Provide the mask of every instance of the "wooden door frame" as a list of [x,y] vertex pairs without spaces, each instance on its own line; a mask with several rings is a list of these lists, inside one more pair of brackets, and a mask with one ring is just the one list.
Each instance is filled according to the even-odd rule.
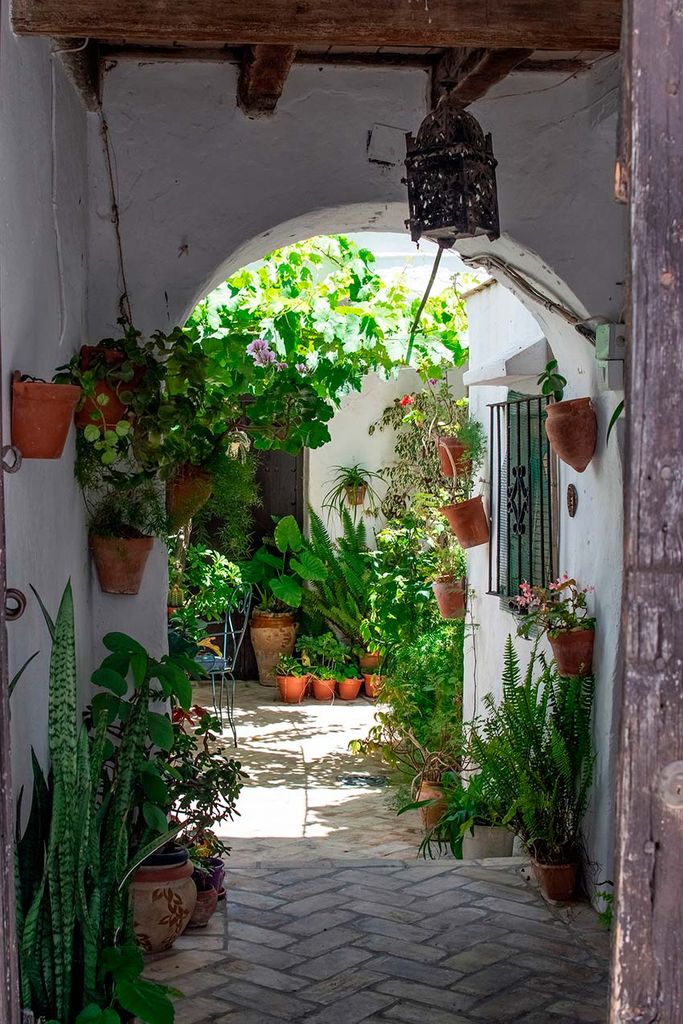
[[683,920],[683,800],[677,794],[683,785],[683,539],[680,525],[683,514],[683,422],[680,411],[683,386],[683,88],[680,69],[683,52],[683,29],[678,0],[626,0],[624,159],[619,185],[628,188],[630,203],[630,354],[626,398],[627,420],[623,623],[625,659],[618,785],[617,897],[610,1010],[610,1024],[678,1024],[683,1018],[680,945]]

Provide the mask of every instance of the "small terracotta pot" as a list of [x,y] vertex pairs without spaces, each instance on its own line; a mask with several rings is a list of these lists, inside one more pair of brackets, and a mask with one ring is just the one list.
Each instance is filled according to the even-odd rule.
[[66,384],[51,384],[39,382],[22,382],[16,379],[12,385],[12,415],[11,426],[12,444],[16,446],[24,459],[57,459],[61,457],[81,391],[79,387]]
[[548,404],[547,409],[547,418],[545,422],[545,430],[553,451],[564,462],[581,474],[589,464],[595,451],[597,440],[597,419],[589,397]]
[[104,593],[123,595],[133,595],[138,594],[144,573],[145,566],[154,542],[152,537],[126,538],[113,538],[90,535],[90,544],[101,589]]
[[465,617],[465,607],[466,581],[447,575],[438,578],[431,584],[439,609],[442,619],[461,619]]
[[544,894],[549,900],[558,901],[567,901],[572,898],[576,886],[577,872],[577,863],[557,865],[551,864],[542,864],[532,858],[532,866],[534,874]]
[[286,703],[293,704],[301,703],[306,695],[308,687],[308,675],[303,676],[277,676],[276,680],[281,699]]
[[378,670],[380,662],[380,655],[376,652],[369,652],[359,656],[359,663],[362,673],[373,673]]
[[210,919],[216,911],[218,899],[218,891],[212,887],[207,890],[198,890],[196,902],[194,909],[186,927],[188,929],[196,929],[206,927]]
[[350,506],[357,507],[364,505],[367,489],[366,485],[362,484],[355,486],[349,486],[345,487],[346,498],[347,502]]
[[358,698],[363,680],[359,679],[345,679],[339,681],[338,686],[339,695],[340,699],[347,701],[352,701]]
[[369,698],[374,699],[380,695],[381,689],[381,676],[377,674],[363,674],[365,695]]
[[293,614],[288,612],[269,612],[255,611],[252,616],[250,626],[250,636],[257,663],[260,684],[273,686],[276,684],[275,667],[282,655],[291,656],[294,650],[297,626]]
[[468,475],[471,471],[471,459],[467,458],[468,446],[454,437],[439,435],[436,439],[436,445],[441,471],[445,477],[456,477]]
[[595,633],[594,629],[590,628],[563,632],[549,638],[558,672],[562,676],[586,676],[592,673],[593,652]]
[[336,689],[336,680],[332,679],[322,679],[312,676],[310,681],[314,698],[319,701],[328,701],[333,699]]
[[75,421],[78,428],[82,429],[91,424],[101,427],[113,428],[118,422],[125,418],[126,408],[114,389],[102,381],[95,384],[95,396],[105,395],[108,399],[104,405],[100,405],[97,401],[90,397],[85,398],[81,407],[77,412]]
[[418,801],[427,800],[433,800],[434,803],[420,808],[424,829],[427,831],[435,827],[447,808],[447,802],[444,796],[442,783],[423,781],[420,786],[417,797]]
[[133,906],[134,926],[136,938],[145,951],[156,953],[169,949],[185,928],[193,913],[197,898],[197,891],[192,876],[194,868],[185,851],[180,851],[165,862],[161,856],[150,860],[163,860],[159,864],[146,862],[136,872],[130,885],[130,898]]
[[213,482],[209,473],[194,465],[186,464],[179,469],[172,479],[168,481],[166,496],[169,527],[170,532],[174,533],[187,524],[206,502],[212,493]]
[[443,507],[440,510],[447,519],[461,546],[466,549],[487,543],[489,539],[489,524],[481,495],[466,501],[453,504]]

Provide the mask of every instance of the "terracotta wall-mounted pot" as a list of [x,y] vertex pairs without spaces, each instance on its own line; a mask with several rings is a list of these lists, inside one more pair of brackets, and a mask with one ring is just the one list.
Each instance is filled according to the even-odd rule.
[[543,892],[548,899],[555,901],[567,901],[572,898],[576,886],[577,872],[578,868],[576,863],[557,865],[542,864],[532,858],[532,866],[534,874]]
[[432,589],[436,599],[442,619],[461,619],[465,617],[466,581],[448,575],[444,575],[435,580],[432,584]]
[[133,908],[135,936],[145,951],[155,953],[169,949],[185,928],[193,913],[197,898],[197,891],[192,876],[194,870],[186,850],[178,850],[171,853],[156,855],[144,863],[134,875],[130,887],[130,897]]
[[471,461],[468,457],[468,446],[454,437],[439,435],[436,439],[436,445],[439,458],[441,472],[447,477],[457,477],[467,475],[471,472]]
[[446,517],[461,546],[466,549],[487,543],[489,539],[489,524],[481,495],[466,501],[453,504],[443,507],[440,510]]
[[189,522],[209,498],[212,492],[213,484],[210,474],[198,467],[190,464],[186,464],[180,468],[168,482],[166,496],[170,532],[174,533]]
[[562,632],[549,638],[558,672],[563,676],[585,676],[592,674],[592,667],[595,632],[594,628],[589,628]]
[[82,390],[74,385],[36,382],[23,382],[15,379],[12,386],[11,443],[18,448],[24,459],[57,459],[61,457],[73,418],[75,408]]
[[90,534],[90,545],[94,560],[101,589],[105,593],[121,595],[133,595],[138,594],[144,573],[145,567],[154,542],[152,537],[144,536],[133,538],[112,538]]
[[345,679],[339,681],[338,686],[339,696],[341,700],[351,701],[356,699],[359,695],[363,679]]
[[447,808],[447,802],[444,796],[442,783],[427,781],[422,781],[417,796],[417,801],[429,800],[434,802],[420,809],[424,827],[426,831],[434,828]]
[[545,430],[551,446],[556,455],[564,462],[580,473],[584,471],[592,459],[597,444],[597,419],[589,397],[548,404],[547,409],[547,418],[545,422]]
[[351,506],[356,507],[364,505],[367,489],[366,485],[361,484],[356,486],[346,486],[345,491],[347,503]]
[[308,689],[308,675],[300,676],[281,676],[277,675],[276,680],[281,699],[286,703],[293,704],[301,703],[305,697]]
[[250,636],[257,663],[260,684],[273,686],[276,684],[275,667],[281,655],[292,656],[296,637],[296,622],[293,614],[289,612],[273,612],[255,611],[251,617]]
[[315,677],[311,677],[311,685],[314,698],[320,701],[328,701],[333,699],[336,689],[336,680],[332,679],[322,679]]

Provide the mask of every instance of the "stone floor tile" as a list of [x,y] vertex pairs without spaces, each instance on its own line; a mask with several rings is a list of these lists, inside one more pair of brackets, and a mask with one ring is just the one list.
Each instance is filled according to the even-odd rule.
[[227,952],[194,950],[173,951],[171,955],[159,959],[147,958],[144,975],[151,980],[175,985],[175,979],[187,973],[195,971],[199,972],[204,968],[214,969],[216,965],[227,959]]
[[307,915],[339,906],[340,898],[338,892],[322,892],[290,902],[286,906],[286,914],[290,916],[303,918]]
[[333,1005],[327,1005],[322,1010],[306,1019],[307,1024],[358,1024],[391,1004],[393,999],[375,992],[363,991],[342,1000]]
[[608,1020],[606,1004],[603,1008],[593,1006],[579,1005],[572,1001],[562,1000],[547,1006],[547,1012],[551,1015],[548,1019],[548,1024],[553,1024],[556,1015],[571,1015],[571,1019],[577,1024],[604,1024]]
[[255,964],[244,960],[232,959],[221,965],[221,972],[235,980],[243,980],[263,987],[285,992],[293,992],[303,987],[307,982],[295,975],[260,964]]
[[[424,915],[416,910],[409,910],[394,906],[385,906],[381,904],[374,903],[371,908],[372,916],[382,918],[400,923],[413,923],[418,924],[424,919]],[[367,904],[360,901],[356,901],[348,904],[348,909],[354,912],[355,917],[364,916],[368,913],[370,909]]]
[[300,957],[314,957],[342,946],[350,945],[360,938],[360,932],[344,926],[339,926],[314,936],[297,942],[289,948],[289,952]]
[[444,1010],[463,1013],[469,1011],[469,1007],[476,1002],[475,997],[461,992],[436,988],[409,980],[391,979],[377,985],[376,990],[380,992],[395,996],[398,1000],[419,1003],[430,1008],[434,1007]]
[[389,936],[399,942],[426,942],[431,939],[438,928],[429,926],[429,922],[423,922],[421,926],[408,925],[375,917],[370,916],[356,920],[354,927],[359,931]]
[[529,904],[498,897],[486,897],[476,902],[476,906],[509,916],[518,916],[530,920],[546,923],[554,921],[551,911],[545,906],[540,906],[536,903]]
[[262,943],[273,948],[282,948],[294,942],[294,938],[284,932],[258,926],[239,921],[230,921],[228,929],[229,939],[235,938],[256,943]]
[[371,960],[366,966],[370,970],[399,979],[406,979],[416,981],[439,988],[444,988],[455,983],[461,976],[458,972],[439,966],[421,963],[398,956],[388,955]]
[[351,910],[352,909],[328,909],[313,913],[289,923],[285,926],[288,933],[304,938],[316,935],[324,931],[328,931],[338,926],[349,923],[359,916]]
[[410,889],[394,891],[371,888],[373,884],[369,883],[361,885],[356,884],[346,885],[339,889],[338,894],[341,899],[365,902],[373,905],[378,903],[384,906],[393,906],[401,908],[407,908],[416,901],[416,896],[411,893]]
[[[245,1006],[249,1009],[256,1010],[274,1017],[298,1021],[313,1009],[314,1004],[304,1002],[296,995],[280,992],[238,979],[230,979],[227,983],[212,993],[214,997]],[[239,1015],[235,1018],[239,1022]]]
[[[433,947],[427,943],[416,943],[401,941],[399,950],[402,957],[414,960],[420,963],[431,963],[443,960],[448,955],[445,949]],[[364,950],[392,954],[397,953],[397,942],[389,936],[373,934],[365,934],[354,944]]]
[[344,1001],[350,996],[382,980],[382,975],[364,967],[351,970],[342,970],[335,975],[319,981],[300,990],[301,997],[307,1000],[324,1004],[328,1004],[339,1001]]
[[344,971],[351,971],[371,958],[373,954],[365,949],[350,946],[345,948],[339,948],[299,964],[292,969],[294,973],[315,981],[321,981],[339,974]]
[[471,1024],[471,1018],[467,1018],[459,1014],[430,1007],[427,1017],[424,1005],[422,1005],[401,1001],[386,1010],[384,1016],[385,1020],[406,1022],[406,1024]]
[[211,1024],[281,1024],[281,1020],[268,1014],[263,1013],[257,1010],[251,1010],[240,1007],[232,1009],[226,1014],[213,1018]]
[[228,897],[229,905],[232,909],[235,903],[263,910],[273,910],[283,905],[283,900],[272,895],[254,891],[235,886],[230,891]]
[[568,963],[566,959],[537,953],[524,953],[515,956],[514,961],[519,966],[528,968],[530,972],[536,973],[558,975],[568,982],[584,984],[598,983],[603,979],[603,975],[593,968],[584,964]]
[[542,937],[513,930],[502,935],[499,941],[504,944],[521,953],[526,952],[536,952],[569,959],[573,962],[588,960],[588,953],[570,941],[571,937],[566,933],[559,939],[550,939],[546,936]]
[[465,974],[479,970],[492,964],[497,963],[513,956],[513,951],[509,947],[499,943],[491,942],[480,942],[447,958],[441,965]]
[[460,978],[455,987],[460,991],[481,997],[488,996],[503,990],[519,989],[523,987],[523,980],[529,972],[516,966],[516,963],[497,963]]
[[174,1024],[203,1024],[214,1019],[216,1014],[225,1013],[225,1001],[211,997],[200,996],[191,999],[187,998],[175,1002],[175,1017]]
[[[485,1021],[491,1024],[504,1024],[509,1021],[514,1021],[526,1011],[540,1010],[547,1005],[548,1000],[552,997],[552,993],[536,991],[526,987],[515,986],[499,993],[469,1009],[469,1016],[479,1021]],[[553,1019],[549,1017],[548,1024]]]

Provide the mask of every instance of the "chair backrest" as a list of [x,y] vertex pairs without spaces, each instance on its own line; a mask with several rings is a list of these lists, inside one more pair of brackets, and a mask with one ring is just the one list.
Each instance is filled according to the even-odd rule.
[[[250,585],[244,584],[235,588],[233,600],[218,622],[209,625],[204,635],[213,641],[221,650],[221,655],[225,664],[224,669],[229,672],[233,671],[246,633],[252,601],[252,589]],[[207,669],[210,673],[211,669],[207,664]]]

